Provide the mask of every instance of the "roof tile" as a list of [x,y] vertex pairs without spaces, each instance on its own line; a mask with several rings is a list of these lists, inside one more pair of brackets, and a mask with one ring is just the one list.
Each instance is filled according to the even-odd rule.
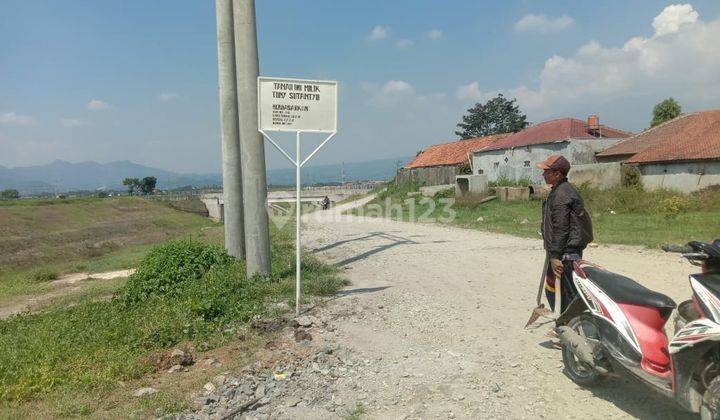
[[476,150],[481,149],[491,144],[508,136],[510,134],[500,134],[496,135],[462,140],[453,142],[434,145],[428,147],[404,167],[408,169],[413,168],[446,165],[455,165],[468,161],[468,154]]
[[649,129],[598,154],[599,157],[605,157],[623,155],[632,155],[626,163],[644,163],[674,161],[687,161],[720,159],[720,109],[685,114],[665,123]]

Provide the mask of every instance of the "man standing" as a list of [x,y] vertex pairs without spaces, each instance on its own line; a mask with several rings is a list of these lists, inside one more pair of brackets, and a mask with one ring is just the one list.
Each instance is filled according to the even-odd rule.
[[585,209],[583,201],[576,189],[567,180],[567,175],[570,169],[570,163],[565,157],[558,155],[553,155],[543,162],[536,165],[543,170],[544,181],[551,186],[551,190],[543,205],[541,230],[544,243],[544,248],[547,254],[545,291],[551,309],[554,310],[555,300],[555,283],[560,278],[561,300],[561,314],[565,310],[577,293],[572,280],[573,261],[581,259],[583,251],[593,238],[591,218]]

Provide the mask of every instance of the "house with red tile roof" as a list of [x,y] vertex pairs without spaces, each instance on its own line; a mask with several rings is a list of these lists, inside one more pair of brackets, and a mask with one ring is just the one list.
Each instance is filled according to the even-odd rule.
[[684,114],[672,120],[646,130],[597,154],[598,162],[623,162],[624,164],[637,166],[640,171],[643,184],[646,188],[662,188],[675,189],[685,193],[720,184],[720,109]]
[[596,163],[595,154],[631,136],[632,133],[599,124],[599,117],[592,115],[587,121],[571,118],[565,118],[547,121],[531,126],[519,132],[507,136],[473,152],[472,163],[473,174],[485,174],[490,182],[504,179],[515,182],[525,180],[535,184],[543,183],[542,172],[535,164],[544,161],[549,155],[558,154],[565,156],[573,166]]
[[398,173],[398,179],[401,183],[408,182],[414,182],[426,185],[442,185],[455,183],[455,176],[461,173],[462,168],[470,164],[470,158],[473,151],[489,146],[507,137],[509,133],[468,139],[429,146],[421,152]]

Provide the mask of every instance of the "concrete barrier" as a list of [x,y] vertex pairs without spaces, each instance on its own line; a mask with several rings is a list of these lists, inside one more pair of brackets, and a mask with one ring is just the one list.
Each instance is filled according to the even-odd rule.
[[610,163],[598,163],[582,165],[573,165],[568,175],[568,180],[573,184],[577,186],[586,183],[593,187],[601,189],[606,189],[621,185],[622,181],[622,170],[621,163],[616,162]]
[[465,197],[475,195],[480,196],[485,194],[488,189],[488,180],[486,175],[456,175],[455,192],[455,197]]
[[434,197],[438,193],[445,190],[451,189],[455,186],[452,184],[446,184],[444,185],[440,185],[428,186],[420,187],[420,191],[423,196],[428,197]]
[[498,196],[501,201],[513,201],[530,200],[530,188],[526,187],[497,187],[496,190]]

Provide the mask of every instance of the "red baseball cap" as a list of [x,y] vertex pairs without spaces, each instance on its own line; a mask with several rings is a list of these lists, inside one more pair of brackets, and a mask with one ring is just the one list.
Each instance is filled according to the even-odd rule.
[[564,157],[560,155],[551,155],[543,162],[537,164],[536,166],[541,169],[545,170],[549,170],[558,171],[566,175],[567,175],[569,171],[571,166],[569,161]]

